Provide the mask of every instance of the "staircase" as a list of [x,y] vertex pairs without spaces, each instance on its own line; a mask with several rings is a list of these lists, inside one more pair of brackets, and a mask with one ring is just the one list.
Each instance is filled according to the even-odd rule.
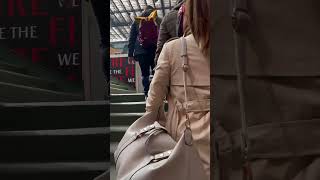
[[111,180],[115,180],[115,170],[114,163],[113,154],[119,142],[127,129],[132,123],[143,115],[145,111],[145,103],[144,94],[133,93],[131,94],[111,94],[110,115],[110,132],[111,130],[110,139],[110,155],[111,161],[110,159],[111,165]]
[[1,145],[0,152],[0,180],[16,180],[20,179],[31,180],[68,180],[72,179],[83,180],[90,180],[109,169],[109,142],[107,117],[109,112],[108,111],[106,102],[56,102],[52,103],[7,103],[0,106],[1,115],[0,138]]
[[110,108],[111,112],[110,114],[111,122],[110,126],[111,132],[111,141],[112,143],[116,143],[120,141],[124,134],[124,133],[129,126],[136,120],[144,114],[145,110],[145,104],[144,95],[142,94],[119,94],[115,95],[111,95],[111,101]]
[[40,65],[31,63],[29,59],[23,59],[4,47],[0,47],[0,141],[1,145],[0,152],[0,179],[3,180],[76,180],[90,180],[102,173],[109,170],[110,155],[109,148],[109,110],[106,101],[97,101],[93,102],[83,101],[81,85],[67,81],[59,72],[55,72]]

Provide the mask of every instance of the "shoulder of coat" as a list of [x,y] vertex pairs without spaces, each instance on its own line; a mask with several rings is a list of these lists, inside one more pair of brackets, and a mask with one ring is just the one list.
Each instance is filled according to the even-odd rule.
[[178,42],[179,37],[172,37],[174,38],[169,38],[171,39],[167,40],[165,44],[166,44],[167,48],[171,49],[177,46],[179,43],[178,44],[179,40]]
[[170,39],[165,42],[168,43],[175,40],[179,39],[179,37],[172,37],[174,38],[170,38]]

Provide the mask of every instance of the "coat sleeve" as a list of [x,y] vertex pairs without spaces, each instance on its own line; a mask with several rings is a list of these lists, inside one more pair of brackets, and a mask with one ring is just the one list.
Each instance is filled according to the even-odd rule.
[[167,41],[168,40],[171,38],[169,31],[167,27],[168,20],[168,16],[166,15],[163,19],[160,25],[159,34],[157,43],[157,47],[155,57],[155,63],[156,65],[159,58],[161,52],[164,45]]
[[133,57],[135,45],[138,33],[137,32],[137,25],[135,21],[131,26],[130,31],[128,47],[128,57]]
[[169,87],[170,83],[170,79],[171,75],[170,74],[171,70],[169,50],[167,46],[167,44],[165,44],[161,53],[159,57],[159,60],[157,65],[155,69],[155,73],[149,88],[148,97],[146,103],[146,110],[147,112],[151,112],[158,111],[161,105],[163,105],[164,98],[165,98],[168,92]]

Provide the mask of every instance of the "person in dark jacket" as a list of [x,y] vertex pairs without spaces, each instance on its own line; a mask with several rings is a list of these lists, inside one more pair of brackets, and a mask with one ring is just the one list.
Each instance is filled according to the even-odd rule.
[[155,59],[155,64],[156,64],[163,47],[164,44],[170,39],[176,37],[178,37],[178,31],[179,25],[178,16],[178,12],[181,6],[185,1],[186,0],[178,0],[176,3],[176,4],[172,10],[169,13],[165,15],[160,25],[160,27],[158,39],[156,52]]
[[[134,60],[139,62],[140,67],[142,75],[142,82],[144,89],[144,93],[147,98],[150,82],[149,77],[150,79],[150,69],[153,75],[153,70],[155,66],[154,61],[156,47],[150,47],[147,49],[141,46],[138,40],[139,30],[139,23],[140,22],[136,21],[131,25],[130,35],[129,36],[128,53],[129,61],[133,61]],[[148,5],[145,9],[143,13],[140,15],[143,17],[148,17],[154,10],[153,6]],[[161,19],[157,18],[157,24],[160,24]]]

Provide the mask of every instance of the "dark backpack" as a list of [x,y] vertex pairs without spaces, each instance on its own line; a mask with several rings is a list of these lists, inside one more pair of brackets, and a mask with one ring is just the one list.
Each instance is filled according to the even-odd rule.
[[139,26],[139,31],[138,40],[141,46],[147,49],[150,48],[155,47],[157,46],[158,32],[158,27],[156,23],[157,13],[157,11],[155,10],[147,17],[139,17],[135,18],[139,21],[140,21]]

